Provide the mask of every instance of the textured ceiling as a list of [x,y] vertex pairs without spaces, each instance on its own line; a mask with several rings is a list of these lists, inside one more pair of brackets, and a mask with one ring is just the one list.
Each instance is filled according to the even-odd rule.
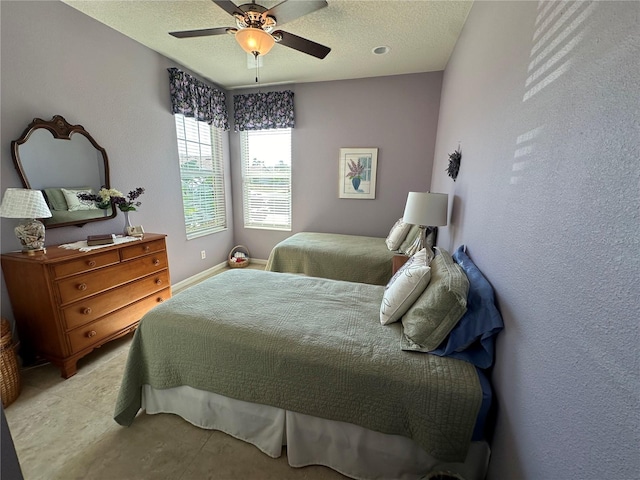
[[[277,27],[333,49],[323,61],[279,44],[263,57],[259,73],[261,86],[276,84],[335,80],[437,71],[444,69],[471,7],[473,1],[391,0],[327,0],[329,6]],[[210,0],[125,0],[62,0],[67,4],[227,89],[255,86],[255,68],[248,68],[251,57],[242,50],[231,35],[224,35],[184,39],[173,38],[167,32],[215,27],[236,26],[233,18]],[[374,55],[371,50],[382,45],[391,47],[386,55]],[[257,1],[266,8],[271,8],[282,1]]]

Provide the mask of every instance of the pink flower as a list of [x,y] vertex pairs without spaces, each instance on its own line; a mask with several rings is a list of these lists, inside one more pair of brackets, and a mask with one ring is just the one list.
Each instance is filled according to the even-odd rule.
[[362,164],[360,159],[358,159],[357,165],[353,160],[349,160],[348,166],[350,171],[346,174],[346,177],[353,179],[354,178],[360,178],[360,177],[364,170],[364,166]]

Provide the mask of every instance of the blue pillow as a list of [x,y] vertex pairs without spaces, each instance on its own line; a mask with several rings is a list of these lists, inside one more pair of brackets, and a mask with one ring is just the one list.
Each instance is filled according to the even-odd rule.
[[495,305],[495,299],[492,287],[477,267],[467,255],[464,250],[464,246],[460,246],[453,255],[453,259],[461,266],[468,278],[470,286],[467,301],[467,311],[447,337],[436,350],[429,352],[441,356],[449,356],[467,361],[481,368],[488,368],[493,364],[495,337],[504,327],[503,320]]

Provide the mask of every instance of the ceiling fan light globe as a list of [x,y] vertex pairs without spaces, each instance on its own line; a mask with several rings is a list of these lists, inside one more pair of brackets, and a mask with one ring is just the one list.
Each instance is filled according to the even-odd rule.
[[244,29],[238,30],[235,35],[236,40],[243,50],[251,54],[266,55],[271,49],[275,43],[274,38],[269,34],[261,29],[249,27]]

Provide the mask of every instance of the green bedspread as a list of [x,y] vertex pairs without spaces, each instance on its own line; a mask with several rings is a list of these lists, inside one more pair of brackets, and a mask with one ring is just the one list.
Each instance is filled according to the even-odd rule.
[[384,287],[239,268],[222,273],[190,288],[156,307],[144,316],[133,339],[115,410],[115,420],[122,425],[130,425],[141,407],[141,389],[144,384],[160,389],[185,385],[242,400],[269,405],[314,416],[353,423],[380,432],[411,437],[430,454],[444,461],[464,461],[483,394],[474,366],[463,361],[401,350],[401,322],[383,327],[379,321],[379,309]]
[[389,251],[384,238],[324,233],[306,232],[299,232],[279,243],[274,247],[269,257],[266,270],[275,272],[300,273],[310,276],[378,285],[386,285],[392,276],[392,258],[397,252]]

